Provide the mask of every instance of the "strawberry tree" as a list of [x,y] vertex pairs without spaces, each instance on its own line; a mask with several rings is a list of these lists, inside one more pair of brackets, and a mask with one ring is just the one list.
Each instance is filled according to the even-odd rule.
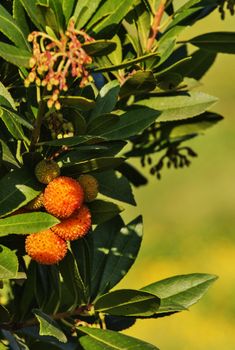
[[190,140],[221,120],[221,116],[210,110],[218,99],[194,89],[213,63],[218,52],[235,54],[235,32],[220,32],[206,33],[183,42],[180,36],[185,28],[218,9],[223,17],[234,12],[234,1],[190,0],[180,7],[178,1],[166,0],[2,0],[0,6],[0,235],[1,240],[0,265],[0,349],[21,349],[40,350],[45,348],[74,350],[79,349],[157,349],[156,346],[125,335],[119,332],[132,326],[138,318],[158,318],[184,311],[200,299],[217,277],[203,273],[175,276],[136,289],[118,289],[117,285],[134,263],[141,245],[143,224],[141,215],[127,223],[120,217],[124,205],[136,205],[132,188],[147,184],[145,176],[133,166],[132,159],[137,157],[153,176],[160,178],[164,167],[187,167],[196,154],[189,145]]

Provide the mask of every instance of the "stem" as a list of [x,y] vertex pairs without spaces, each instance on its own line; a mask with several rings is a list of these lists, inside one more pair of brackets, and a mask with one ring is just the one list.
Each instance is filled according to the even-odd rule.
[[150,29],[149,37],[147,43],[147,48],[146,46],[147,52],[151,51],[153,45],[156,37],[159,31],[161,20],[163,16],[165,8],[165,0],[162,0],[155,14],[152,25]]
[[42,124],[43,118],[45,114],[47,105],[46,106],[46,101],[41,100],[39,103],[38,113],[37,116],[34,129],[32,133],[31,141],[30,145],[29,150],[32,151],[34,150],[37,143],[40,137],[41,126]]
[[[39,322],[37,318],[35,316],[34,318],[26,320],[25,322],[19,323],[13,323],[15,322],[9,323],[4,323],[0,324],[0,328],[3,329],[5,329],[11,331],[15,331],[24,328],[33,326],[38,324]],[[72,311],[62,312],[51,315],[49,315],[51,319],[56,320],[62,320],[68,318],[72,316],[76,316],[84,313],[84,307],[79,307]]]

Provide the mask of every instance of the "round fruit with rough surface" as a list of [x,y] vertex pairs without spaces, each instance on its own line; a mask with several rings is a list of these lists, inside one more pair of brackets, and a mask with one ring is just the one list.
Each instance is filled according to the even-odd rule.
[[84,191],[85,199],[86,202],[90,202],[94,200],[97,197],[99,189],[97,188],[99,187],[97,179],[93,176],[88,174],[84,174],[79,176],[78,180],[82,187]]
[[56,234],[65,240],[75,240],[79,238],[81,238],[87,234],[91,226],[91,214],[87,206],[84,205],[70,217],[64,220],[60,223],[51,228]]
[[55,161],[43,159],[36,165],[35,170],[35,175],[37,179],[40,183],[47,184],[60,175],[60,169],[58,165]]
[[27,236],[25,243],[25,248],[28,255],[34,260],[41,264],[51,265],[57,263],[64,258],[67,252],[67,243],[61,238],[49,229],[40,232],[31,234],[32,235]]
[[64,176],[60,176],[55,179],[49,183],[45,189],[44,194],[44,206],[49,213],[59,218],[67,218],[72,215],[75,211],[80,208],[84,200],[84,193],[83,189],[79,183],[75,180],[69,177]]

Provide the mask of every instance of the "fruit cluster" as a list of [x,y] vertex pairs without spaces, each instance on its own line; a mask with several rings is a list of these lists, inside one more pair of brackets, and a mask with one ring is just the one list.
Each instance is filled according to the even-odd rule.
[[98,193],[98,184],[96,179],[90,175],[81,175],[78,181],[70,177],[64,176],[60,176],[60,169],[54,161],[41,160],[35,168],[35,174],[38,180],[42,183],[47,184],[43,194],[40,195],[28,204],[27,208],[31,210],[37,210],[44,206],[45,210],[49,213],[60,219],[60,223],[46,230],[30,234],[26,239],[25,246],[27,254],[34,260],[42,264],[55,264],[64,258],[67,252],[67,241],[75,240],[84,237],[90,229],[92,224],[91,219],[91,214],[89,209],[85,203],[94,200]]

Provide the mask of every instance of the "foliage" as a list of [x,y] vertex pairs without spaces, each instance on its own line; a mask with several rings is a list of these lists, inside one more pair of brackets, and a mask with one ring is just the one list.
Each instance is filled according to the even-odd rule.
[[[198,301],[217,277],[206,274],[193,274],[170,277],[139,289],[113,289],[130,269],[138,254],[143,236],[142,217],[137,217],[126,225],[120,214],[123,210],[119,203],[136,205],[131,185],[138,187],[146,183],[144,176],[130,164],[132,157],[138,157],[143,165],[148,165],[152,174],[160,178],[163,166],[179,168],[190,165],[189,157],[195,157],[196,153],[184,143],[199,135],[222,119],[220,115],[208,110],[218,99],[193,89],[199,86],[198,82],[212,65],[218,53],[234,54],[235,32],[206,33],[186,41],[180,41],[180,35],[186,26],[191,25],[218,8],[224,17],[224,1],[191,0],[179,8],[175,1],[153,0],[57,1],[53,0],[3,0],[0,6],[0,169],[0,228],[1,246],[0,258],[1,298],[5,300],[0,309],[1,345],[2,349],[41,349],[47,345],[54,349],[158,349],[154,346],[117,332],[133,325],[137,319],[163,317],[185,310]],[[67,255],[56,265],[43,265],[29,259],[24,250],[25,235],[51,229],[62,220],[41,209],[33,211],[27,207],[46,187],[35,178],[34,169],[41,159],[54,160],[60,167],[61,175],[77,179],[82,174],[91,174],[99,183],[99,197],[87,205],[91,214],[92,225],[85,237],[70,242]],[[227,1],[229,10],[233,15],[234,1]],[[189,44],[197,48],[192,53]]]

